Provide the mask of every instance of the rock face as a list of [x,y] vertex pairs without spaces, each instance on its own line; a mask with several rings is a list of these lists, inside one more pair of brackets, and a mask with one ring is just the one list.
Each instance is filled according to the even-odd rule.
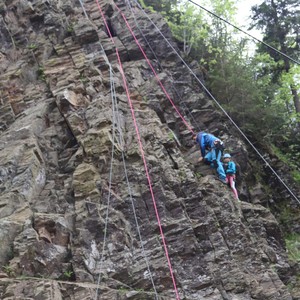
[[[238,186],[242,202],[236,202],[230,189],[216,180],[212,169],[197,164],[198,150],[191,142],[191,135],[160,88],[138,47],[135,43],[114,3],[110,1],[84,1],[85,14],[79,1],[71,0],[3,0],[0,5],[0,83],[0,131],[0,262],[2,267],[0,275],[0,299],[176,299],[175,293],[144,168],[138,140],[127,99],[115,50],[118,49],[128,84],[156,202],[180,299],[283,300],[298,299],[288,287],[291,271],[279,225],[269,209],[263,206],[271,197],[253,175],[253,165],[248,162],[249,153],[245,144],[235,136],[223,116],[219,114],[188,71],[137,7],[132,10],[127,1],[115,1],[128,19],[164,85],[181,112],[196,130],[200,128],[218,135],[226,142],[228,151],[237,151],[236,161],[240,167]],[[172,39],[168,28],[159,15],[152,14],[152,18],[167,37]],[[98,7],[103,10],[114,40],[113,45],[107,33]],[[156,55],[150,51],[136,24],[141,28]]]

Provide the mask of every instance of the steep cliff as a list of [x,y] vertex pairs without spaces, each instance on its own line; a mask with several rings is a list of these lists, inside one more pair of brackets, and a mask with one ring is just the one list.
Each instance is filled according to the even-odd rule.
[[[289,263],[279,223],[266,205],[272,199],[280,200],[287,196],[282,188],[278,194],[266,194],[263,170],[257,171],[259,163],[223,115],[217,110],[190,73],[139,9],[134,7],[135,18],[127,1],[116,1],[147,53],[161,81],[181,113],[195,129],[207,130],[221,137],[226,143],[228,151],[238,152],[236,160],[240,167],[239,189],[241,202],[237,202],[229,188],[217,181],[212,169],[196,164],[200,150],[191,142],[191,134],[168,100],[127,28],[123,19],[113,1],[41,0],[3,0],[0,4],[0,71],[1,98],[0,115],[1,134],[0,139],[0,263],[2,267],[0,275],[0,294],[2,299],[176,299],[176,288],[180,299],[276,299],[280,300],[299,299],[298,290],[289,284],[295,280],[294,269]],[[122,79],[122,71],[114,48],[117,47],[128,84],[153,191],[151,196],[135,128]],[[151,14],[151,18],[171,41],[170,30],[159,15]],[[115,44],[110,39],[99,9],[103,11]],[[138,23],[155,53],[155,57],[138,29]],[[195,62],[194,71],[201,76]],[[170,272],[170,266],[174,273],[174,283]],[[161,222],[162,236],[157,216]],[[153,194],[157,207],[153,206]]]

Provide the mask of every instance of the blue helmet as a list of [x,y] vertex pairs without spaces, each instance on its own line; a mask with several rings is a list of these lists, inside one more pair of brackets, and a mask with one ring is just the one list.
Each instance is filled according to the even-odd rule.
[[223,157],[224,158],[231,158],[231,155],[229,153],[225,153]]

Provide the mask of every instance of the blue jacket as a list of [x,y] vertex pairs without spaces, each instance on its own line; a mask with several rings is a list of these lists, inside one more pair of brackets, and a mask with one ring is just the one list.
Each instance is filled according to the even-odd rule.
[[223,163],[223,166],[226,174],[235,174],[236,172],[236,166],[234,162],[232,161],[227,162],[229,163]]
[[202,157],[206,156],[205,155],[205,151],[206,149],[210,149],[214,147],[214,142],[215,140],[219,140],[218,138],[211,134],[205,133],[206,132],[201,132],[197,134],[196,142],[199,144]]

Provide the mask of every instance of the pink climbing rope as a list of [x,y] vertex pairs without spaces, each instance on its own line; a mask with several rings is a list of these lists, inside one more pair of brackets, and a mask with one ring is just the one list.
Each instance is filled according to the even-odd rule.
[[140,44],[133,31],[126,18],[116,3],[114,3],[117,9],[121,15],[125,22],[127,27],[132,35],[135,41],[142,53],[144,57],[152,71],[155,76],[156,79],[161,87],[163,91],[175,110],[186,126],[191,132],[193,134],[195,134],[194,130],[192,128],[185,119],[180,112],[171,98],[168,92],[167,92],[158,75],[151,63],[145,52]]
[[118,49],[115,44],[110,30],[98,0],[95,0],[97,4],[105,25],[110,38],[112,42],[115,46],[116,53],[121,72],[124,85],[126,92],[127,97],[130,108],[133,121],[135,129],[137,136],[139,147],[142,158],[147,179],[149,187],[156,216],[164,249],[168,264],[173,284],[176,296],[176,300],[180,300],[180,299],[175,279],[173,270],[170,259],[166,242],[162,227],[162,225],[158,211],[156,202],[152,186],[151,178],[150,177],[146,160],[144,151],[138,126],[135,115],[134,107],[133,106],[128,87],[122,64],[119,53]]

